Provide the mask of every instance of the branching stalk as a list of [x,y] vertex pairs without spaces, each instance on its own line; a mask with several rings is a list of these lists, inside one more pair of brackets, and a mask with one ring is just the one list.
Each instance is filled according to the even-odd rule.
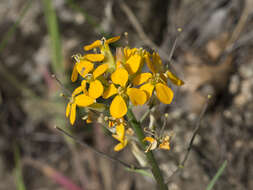
[[[159,190],[168,190],[168,188],[166,184],[165,185],[164,180],[160,169],[152,152],[153,151],[147,151],[149,152],[145,153],[147,159],[151,167],[151,170],[155,179],[157,183],[158,187]],[[145,136],[142,129],[140,124],[136,119],[131,109],[128,109],[127,115],[128,121],[134,130],[137,136],[141,146],[144,151],[146,147],[146,143],[142,140],[146,137]]]

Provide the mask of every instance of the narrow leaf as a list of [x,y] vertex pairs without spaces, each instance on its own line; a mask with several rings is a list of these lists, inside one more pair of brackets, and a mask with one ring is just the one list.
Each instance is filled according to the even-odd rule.
[[52,0],[43,0],[44,11],[47,27],[50,38],[52,51],[52,64],[53,72],[63,74],[64,70],[63,64],[62,61],[62,56],[61,41],[60,36],[58,23],[56,13],[52,3]]
[[23,180],[22,169],[20,165],[20,155],[19,151],[17,147],[15,147],[14,151],[15,163],[15,167],[14,171],[15,175],[15,179],[17,188],[17,190],[26,190],[26,188]]
[[226,169],[227,164],[227,160],[225,160],[217,172],[208,185],[206,189],[207,190],[212,190],[213,186],[215,185],[217,181],[224,171],[225,167]]

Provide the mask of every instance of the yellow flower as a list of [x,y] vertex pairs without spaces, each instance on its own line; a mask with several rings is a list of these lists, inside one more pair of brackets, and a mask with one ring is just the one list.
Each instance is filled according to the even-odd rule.
[[119,141],[119,143],[114,147],[114,151],[119,151],[121,150],[127,145],[128,141],[126,138],[125,133],[125,126],[121,123],[122,124],[118,124],[116,127],[116,134],[113,134],[112,137],[113,137]]
[[140,49],[135,48],[129,49],[131,48],[126,47],[128,48],[117,48],[116,51],[116,58],[117,62],[116,65],[116,69],[123,67],[127,70],[130,75],[134,75],[136,73],[142,68],[143,64],[143,56],[145,53],[145,51],[143,49],[139,48]]
[[[87,70],[81,70],[81,73],[77,66],[77,69],[80,75],[84,78],[83,83],[89,82],[88,96],[92,97],[92,98],[96,99],[102,95],[104,90],[104,88],[102,84],[98,78],[98,77],[102,75],[107,71],[108,67],[108,65],[106,64],[102,64],[97,67],[92,73],[88,73],[93,70],[93,64],[91,63],[85,62],[83,66]],[[86,88],[86,83],[85,86]]]
[[[67,119],[69,117],[71,125],[73,125],[75,121],[76,117],[76,106],[82,107],[86,107],[94,103],[95,101],[96,100],[88,96],[87,95],[83,90],[82,86],[78,86],[73,92],[71,98],[70,96],[70,100],[67,105],[66,110],[66,115]],[[83,92],[85,93],[80,93]]]
[[76,62],[72,72],[71,79],[72,82],[74,82],[76,81],[78,77],[78,73],[83,77],[84,77],[94,68],[94,64],[90,62],[100,62],[104,60],[104,55],[102,54],[87,54],[83,56],[79,55],[75,55],[73,56]]
[[116,36],[116,37],[109,38],[107,41],[105,38],[102,38],[102,40],[97,40],[92,43],[92,44],[84,46],[84,50],[87,51],[88,51],[95,48],[101,48],[104,44],[109,45],[107,44],[113,43],[119,40],[120,38],[120,36]]
[[[167,83],[167,79],[170,79],[174,84],[178,85],[182,85],[184,83],[183,82],[168,70],[164,72],[163,70],[164,70],[159,54],[154,52],[152,56],[152,61],[151,61],[149,53],[146,53],[145,58],[147,65],[152,73],[142,73],[136,76],[133,80],[133,84],[136,85],[142,85],[140,89],[146,92],[149,99],[151,97],[154,90],[155,90],[157,98],[163,103],[165,104],[169,104],[172,102],[173,98],[173,91],[168,87]],[[143,85],[141,84],[146,83]]]
[[163,137],[160,144],[159,145],[160,150],[161,149],[170,150],[170,144],[169,139],[170,141],[170,136],[166,136],[164,137]]
[[[129,98],[133,105],[142,105],[146,102],[147,98],[146,93],[143,91],[139,89],[129,87],[125,87],[128,81],[128,72],[123,68],[118,68],[115,72],[111,74],[111,79],[113,83],[114,84],[110,84],[110,85],[106,91],[104,92],[103,97],[105,99],[109,98],[114,95],[117,94],[112,101],[111,105],[110,106],[110,114],[115,118],[120,118],[124,116],[127,112],[127,105],[126,100]],[[117,89],[115,85],[119,85]]]
[[103,74],[105,73],[108,68],[108,66],[107,64],[103,64],[99,66],[93,71],[93,74],[88,76],[87,79],[89,83],[88,95],[93,98],[95,98],[95,99],[99,97],[103,94],[104,90],[104,88],[102,84],[97,78]]
[[149,142],[149,144],[145,151],[145,152],[149,152],[148,151],[156,149],[158,144],[156,139],[151,137],[146,137],[142,140],[145,142],[145,141]]
[[[149,152],[148,151],[156,149],[158,147],[161,149],[170,150],[170,136],[164,136],[163,138],[159,139],[158,139],[151,137],[146,137],[142,140],[145,141],[149,142],[149,144],[146,150],[145,151],[145,152]],[[159,146],[158,145],[159,143]]]
[[132,48],[134,49],[124,48],[125,61],[124,65],[128,72],[132,75],[138,72],[141,67],[142,67],[143,63],[143,51],[142,49]]
[[104,58],[103,63],[108,64],[108,72],[112,73],[115,70],[116,66],[115,60],[113,55],[112,55],[111,51],[109,47],[109,44],[113,43],[119,40],[120,38],[120,36],[116,36],[109,39],[104,38],[104,37],[100,40],[96,40],[96,41],[89,45],[84,46],[84,50],[87,51],[88,51],[95,48],[99,48],[101,52],[102,55],[104,55]]

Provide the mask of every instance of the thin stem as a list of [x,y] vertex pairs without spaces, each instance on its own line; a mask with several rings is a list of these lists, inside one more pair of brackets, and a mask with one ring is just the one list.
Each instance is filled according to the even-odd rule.
[[180,169],[183,169],[188,158],[192,148],[194,140],[195,140],[195,138],[199,131],[202,118],[203,118],[208,106],[209,102],[209,100],[211,97],[212,96],[208,95],[207,99],[202,109],[198,119],[196,123],[195,130],[194,128],[193,134],[190,140],[187,150],[183,159],[180,163],[176,170],[173,172],[169,178],[169,180],[165,183],[168,184],[170,182],[174,175],[175,176],[179,171],[180,173]]
[[116,162],[123,166],[124,167],[128,169],[142,169],[133,165],[130,165],[118,159],[104,153],[90,146],[84,142],[83,142],[77,138],[68,133],[64,130],[61,128],[57,126],[54,127],[60,132],[69,137],[82,146],[89,149],[90,150],[99,155],[105,158],[114,162]]
[[147,117],[150,113],[151,111],[149,108],[143,115],[140,119],[140,121],[138,122],[142,123]]
[[[151,167],[151,170],[158,185],[159,190],[168,190],[168,188],[166,184],[165,185],[164,180],[160,169],[152,152],[153,151],[148,151],[150,152],[145,153],[147,159]],[[128,109],[127,115],[128,121],[133,128],[137,136],[141,146],[144,151],[146,147],[146,143],[142,140],[146,137],[145,136],[139,122],[136,119],[131,109]]]

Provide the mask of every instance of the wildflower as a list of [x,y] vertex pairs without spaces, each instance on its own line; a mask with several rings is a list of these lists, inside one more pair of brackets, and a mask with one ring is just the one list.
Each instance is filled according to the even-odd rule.
[[101,82],[97,78],[103,74],[105,73],[108,68],[108,65],[106,64],[102,64],[95,69],[92,74],[87,75],[87,77],[86,78],[89,83],[88,95],[93,98],[95,98],[95,99],[99,97],[103,94],[104,90],[104,88]]
[[128,141],[126,138],[125,133],[125,126],[121,123],[122,124],[118,124],[116,127],[116,134],[113,134],[112,137],[113,137],[119,141],[119,143],[114,147],[114,151],[119,151],[121,150],[127,145]]
[[160,143],[159,146],[160,149],[170,150],[170,144],[169,139],[170,141],[170,136],[166,136],[162,138]]
[[136,73],[142,68],[143,62],[143,56],[145,52],[144,50],[140,48],[140,49],[135,48],[129,49],[131,48],[124,48],[124,59],[125,57],[123,64],[126,69],[130,75],[132,75]]
[[157,148],[157,145],[158,143],[156,139],[151,137],[145,137],[143,140],[144,142],[147,141],[150,143],[145,151],[146,152],[151,151],[149,150],[153,150]]
[[87,51],[97,48],[100,50],[102,55],[104,55],[104,58],[103,63],[108,64],[108,72],[112,73],[115,69],[116,64],[115,63],[114,56],[113,56],[109,47],[109,44],[113,43],[119,40],[120,38],[120,36],[115,36],[117,37],[114,37],[107,39],[103,37],[101,40],[97,40],[92,43],[92,44],[84,46],[84,50]]
[[95,48],[102,48],[103,45],[107,45],[115,42],[119,40],[120,38],[120,36],[116,36],[116,37],[109,38],[107,41],[105,38],[102,38],[102,40],[97,40],[92,43],[92,44],[84,46],[84,50],[87,51],[88,51]]
[[[104,88],[101,82],[97,78],[104,74],[107,70],[108,69],[108,65],[106,64],[99,65],[93,72],[92,74],[90,73],[93,69],[94,68],[94,64],[86,60],[81,60],[78,64],[76,69],[77,71],[84,79],[82,82],[84,84],[85,82],[85,88],[86,86],[86,82],[90,83],[89,84],[89,88],[88,93],[89,96],[95,99],[99,97],[103,94]],[[83,84],[82,86],[84,86]]]
[[169,104],[172,102],[173,98],[173,91],[168,87],[167,83],[167,79],[170,79],[174,84],[179,85],[179,86],[183,84],[183,81],[178,78],[168,70],[164,72],[164,69],[159,54],[154,52],[152,56],[152,62],[148,53],[144,56],[148,67],[152,73],[142,73],[136,76],[133,80],[133,84],[136,85],[143,85],[139,88],[147,93],[148,99],[152,96],[153,91],[155,90],[157,98],[163,103],[165,104]]
[[[128,81],[128,72],[123,68],[119,68],[111,75],[111,79],[113,83],[109,85],[108,89],[104,92],[103,97],[105,99],[109,98],[114,95],[117,94],[112,101],[111,105],[110,106],[110,114],[115,118],[120,118],[124,116],[127,112],[127,105],[126,101],[129,97],[133,105],[142,105],[146,102],[147,98],[145,92],[141,90],[136,88],[132,88],[129,86],[125,87]],[[117,89],[115,85],[119,85]]]
[[156,149],[158,146],[161,149],[170,150],[170,144],[169,139],[170,141],[170,136],[166,135],[168,136],[165,136],[161,138],[146,137],[142,140],[145,141],[149,142],[149,144],[146,150],[145,151],[145,152],[149,152],[148,151]]
[[72,96],[71,96],[66,108],[66,115],[67,119],[69,117],[71,125],[73,125],[75,121],[76,117],[76,106],[82,107],[86,107],[94,103],[95,100],[92,98],[88,96],[84,93],[81,94],[82,91],[83,93],[83,89],[82,86],[79,86],[73,91]]
[[91,62],[100,62],[104,60],[104,55],[102,54],[87,54],[83,56],[79,55],[75,55],[73,56],[76,62],[72,72],[71,79],[72,82],[74,82],[76,81],[78,77],[78,73],[83,77],[85,77],[89,72],[93,70],[94,66],[95,65]]

